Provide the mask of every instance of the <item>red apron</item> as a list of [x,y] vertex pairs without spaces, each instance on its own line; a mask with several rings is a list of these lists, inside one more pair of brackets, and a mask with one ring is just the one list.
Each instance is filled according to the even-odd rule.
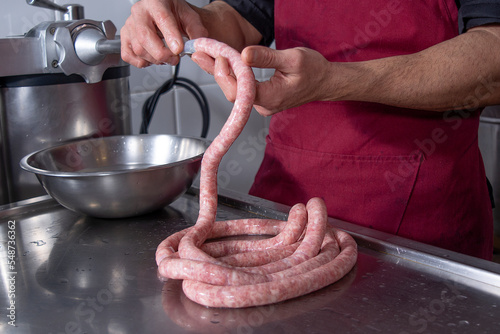
[[[492,255],[493,233],[492,210],[487,188],[484,169],[478,145],[479,110],[441,113],[398,108],[372,103],[344,101],[340,102],[314,102],[274,115],[271,120],[265,155],[250,193],[257,196],[290,205],[318,196],[325,200],[330,216],[361,225],[470,255],[490,259]],[[282,49],[303,46],[319,51],[330,61],[360,61],[416,52],[458,35],[457,10],[454,0],[421,0],[323,1],[275,0],[275,28],[277,49]]]

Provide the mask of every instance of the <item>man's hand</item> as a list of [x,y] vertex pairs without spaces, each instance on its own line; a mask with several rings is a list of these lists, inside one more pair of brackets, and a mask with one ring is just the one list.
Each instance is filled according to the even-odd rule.
[[131,13],[120,33],[121,43],[121,52],[123,60],[137,67],[144,67],[153,64],[162,64],[167,63],[171,65],[177,64],[179,60],[178,54],[182,52],[184,46],[182,36],[186,36],[190,39],[208,36],[208,32],[204,25],[198,11],[183,0],[141,0],[132,6]]
[[209,37],[225,43],[238,50],[242,50],[246,45],[257,44],[263,38],[258,30],[242,17],[237,11],[224,1],[214,1],[201,8],[189,4],[183,0],[142,0],[132,5],[131,14],[121,31],[121,51],[123,60],[137,67],[144,67],[153,64],[165,64],[176,65],[179,61],[179,55],[184,47],[182,36],[192,39],[203,37]]
[[[323,100],[336,88],[331,86],[330,78],[332,65],[319,52],[306,48],[297,48],[279,51],[260,46],[251,46],[244,49],[242,53],[242,59],[248,66],[260,68],[268,68],[275,69],[275,73],[269,80],[262,82],[257,82],[257,91],[255,103],[255,108],[261,115],[268,116],[280,111],[298,106],[312,101]],[[206,71],[214,75],[215,79],[229,101],[234,101],[236,97],[236,80],[226,60],[222,58],[212,59],[205,54],[195,53],[191,58],[196,62]]]

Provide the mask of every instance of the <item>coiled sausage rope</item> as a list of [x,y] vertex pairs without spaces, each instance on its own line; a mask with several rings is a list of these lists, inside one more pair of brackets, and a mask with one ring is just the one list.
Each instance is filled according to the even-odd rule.
[[[269,219],[247,219],[227,221],[216,221],[217,201],[217,170],[223,156],[242,131],[250,115],[256,91],[255,78],[251,69],[243,63],[238,52],[223,43],[204,37],[193,41],[196,51],[204,52],[214,58],[221,56],[227,59],[236,77],[237,83],[237,95],[231,114],[220,132],[204,154],[201,167],[200,190],[200,210],[196,225],[167,237],[157,248],[156,259],[161,277],[183,280],[183,291],[188,298],[202,305],[213,307],[237,308],[270,304],[300,296],[320,289],[337,281],[349,272],[356,263],[357,255],[357,245],[350,235],[329,225],[326,207],[322,199],[312,197],[307,204],[297,204],[291,208],[287,222]],[[257,234],[274,236],[259,240],[234,240],[206,242],[211,239],[217,239],[229,236]]]

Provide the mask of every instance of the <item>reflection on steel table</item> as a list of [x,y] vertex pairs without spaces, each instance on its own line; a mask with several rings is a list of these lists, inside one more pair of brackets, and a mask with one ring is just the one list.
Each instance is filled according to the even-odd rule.
[[[9,271],[7,267],[8,221],[16,221],[16,279],[15,284],[16,328],[0,320],[0,333],[273,333],[469,333],[473,332],[496,333],[500,327],[500,265],[445,251],[331,219],[334,225],[351,233],[359,245],[358,265],[344,279],[322,290],[290,301],[267,306],[233,310],[204,308],[184,298],[177,281],[162,282],[158,277],[154,256],[157,245],[167,236],[194,224],[198,211],[198,198],[195,191],[191,191],[167,207],[152,214],[134,218],[109,220],[85,217],[64,209],[48,196],[0,208],[0,304],[3,318],[9,303]],[[289,208],[251,197],[227,192],[220,196],[218,220],[257,217],[284,219]]]

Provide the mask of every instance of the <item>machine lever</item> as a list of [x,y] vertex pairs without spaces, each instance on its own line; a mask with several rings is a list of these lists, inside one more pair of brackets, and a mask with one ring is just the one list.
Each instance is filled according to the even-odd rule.
[[[76,4],[70,4],[62,6],[55,3],[49,0],[26,0],[27,4],[43,8],[54,10],[63,13],[62,19],[66,21],[79,20],[84,18],[84,7],[80,5]],[[57,13],[56,16],[57,18]]]
[[67,12],[67,8],[59,5],[49,0],[26,0],[27,4],[35,6],[59,11],[65,13]]

